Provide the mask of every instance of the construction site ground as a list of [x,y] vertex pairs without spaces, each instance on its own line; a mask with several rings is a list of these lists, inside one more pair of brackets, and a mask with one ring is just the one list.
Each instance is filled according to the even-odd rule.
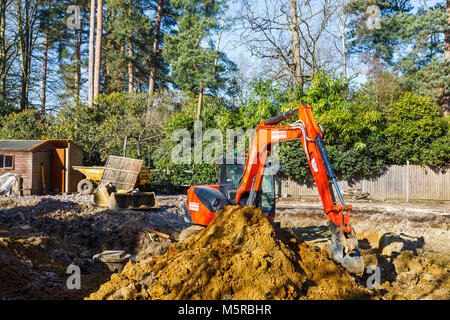
[[[176,239],[180,231],[190,225],[184,222],[182,205],[186,199],[185,195],[157,196],[160,209],[148,211],[113,211],[93,206],[93,196],[69,195],[56,196],[0,197],[0,293],[1,299],[83,299],[87,297],[103,298],[101,286],[119,275],[110,271],[103,263],[93,261],[92,256],[105,250],[123,250],[132,255],[132,260],[124,270],[124,274],[140,274],[132,267],[141,261],[147,261],[145,265],[157,269],[165,266],[167,275],[174,266],[166,259],[192,259],[184,250],[201,250],[199,245],[205,236],[199,237],[197,243],[190,243],[168,251],[174,240],[161,238],[144,231],[145,227],[169,234]],[[358,298],[362,296],[379,299],[450,299],[450,242],[450,204],[445,202],[410,203],[392,202],[372,202],[368,200],[348,200],[353,204],[352,223],[357,235],[366,267],[372,267],[361,277],[352,274],[352,280],[358,288]],[[309,254],[317,258],[317,265],[323,264],[327,268],[333,268],[324,262],[330,235],[320,201],[316,199],[281,199],[277,204],[276,222],[280,222],[281,230],[292,231],[298,238],[301,244],[303,240],[313,250],[309,251],[296,243],[295,248],[311,270],[314,260],[306,261],[304,256]],[[299,287],[307,288],[313,280],[317,285],[317,290],[305,296],[315,299],[352,298],[335,292],[321,291],[321,282],[317,275],[299,280]],[[66,284],[70,274],[66,270],[71,263],[81,268],[81,289],[69,289]],[[296,298],[302,296],[285,287],[282,295],[256,295],[252,297]],[[288,241],[289,235],[273,235],[273,241]],[[116,292],[112,297],[122,298],[143,296],[130,293],[124,297]],[[252,251],[245,249],[238,256],[243,259]],[[212,291],[212,297],[225,298],[219,291]],[[157,293],[163,297],[177,297],[164,291]],[[233,258],[227,258],[228,268],[233,270]],[[250,248],[254,245],[247,239],[243,243]],[[148,258],[166,255],[161,261]],[[173,281],[166,280],[164,286],[175,285]],[[229,298],[246,298],[237,294],[233,297],[230,292]],[[236,256],[225,248],[223,254]],[[261,231],[260,238],[266,235]],[[268,228],[266,233],[272,236]],[[372,293],[366,295],[366,289]]]

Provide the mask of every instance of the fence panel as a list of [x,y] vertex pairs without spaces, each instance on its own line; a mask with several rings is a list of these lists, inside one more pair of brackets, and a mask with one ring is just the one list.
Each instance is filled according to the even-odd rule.
[[[414,165],[407,165],[403,166],[391,166],[383,174],[358,181],[351,184],[346,181],[337,181],[342,192],[352,189],[362,189],[362,192],[368,192],[372,197],[383,199],[416,200],[450,200],[450,170],[444,173],[436,172],[430,169]],[[289,194],[292,196],[319,196],[315,186],[310,187],[299,184],[291,180],[287,179],[281,181],[281,194]]]

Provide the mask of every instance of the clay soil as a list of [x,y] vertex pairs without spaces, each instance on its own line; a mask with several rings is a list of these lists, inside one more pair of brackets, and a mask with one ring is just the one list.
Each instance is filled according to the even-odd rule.
[[[448,202],[409,203],[391,202],[356,201],[348,199],[348,203],[353,203],[353,210],[351,218],[352,225],[357,234],[361,253],[364,259],[366,268],[371,266],[360,279],[366,286],[372,287],[380,299],[433,299],[446,300],[450,299],[450,206]],[[291,230],[311,245],[318,248],[326,248],[330,242],[330,234],[326,226],[321,204],[315,200],[308,200],[286,199],[278,202],[277,220],[283,228]],[[378,281],[374,281],[374,271],[377,266]]]
[[[206,229],[182,242],[174,241],[182,229],[188,226],[182,218],[185,196],[158,196],[160,210],[143,212],[106,210],[92,206],[92,197],[67,195],[35,197],[0,198],[0,299],[279,299],[450,299],[449,244],[450,232],[449,205],[445,203],[419,204],[379,203],[349,201],[354,207],[352,219],[366,267],[378,267],[379,275],[376,282],[370,269],[361,277],[350,274],[330,259],[327,250],[330,235],[319,202],[281,200],[278,204],[276,221],[281,224],[281,228],[274,226],[257,210],[229,207]],[[93,254],[112,249],[124,250],[132,255],[132,259],[121,273],[109,271],[104,264],[92,260]],[[67,267],[73,263],[81,268],[81,290],[68,290],[66,283],[68,278]],[[146,227],[172,235],[172,240],[156,237],[145,232]]]
[[215,218],[207,228],[184,241],[171,246],[167,254],[138,262],[129,262],[122,273],[114,274],[109,282],[101,286],[99,291],[91,295],[89,299],[278,299],[368,299],[374,295],[358,283],[350,274],[327,257],[326,253],[318,251],[299,239],[291,232],[274,227],[258,208],[250,207],[230,206],[217,213]]

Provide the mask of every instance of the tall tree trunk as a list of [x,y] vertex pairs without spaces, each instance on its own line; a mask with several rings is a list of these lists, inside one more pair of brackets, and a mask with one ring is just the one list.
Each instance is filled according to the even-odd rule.
[[80,30],[74,30],[75,34],[75,52],[74,56],[75,60],[75,69],[74,78],[75,100],[77,104],[79,101],[80,90],[81,76],[81,49],[80,51],[81,43],[81,34]]
[[94,52],[95,48],[94,42],[95,44],[95,23],[96,17],[95,19],[96,7],[96,0],[91,0],[90,9],[90,18],[89,41],[89,60],[88,65],[89,63],[88,70],[88,101],[89,107],[93,107],[94,84],[94,73],[95,59]]
[[2,1],[0,4],[0,103],[6,100],[6,73],[7,67],[6,46],[6,37],[5,39],[6,33],[6,1]]
[[[204,89],[202,80],[200,80],[199,87],[198,109],[197,112],[197,121],[201,121],[201,116],[203,104],[203,101]],[[206,30],[202,30],[194,46],[194,50],[198,50],[201,40],[205,31]],[[198,76],[199,72],[199,68],[198,67],[194,62],[193,67],[194,69]],[[205,6],[205,16],[207,16],[208,8],[209,8],[209,4],[208,2]]]
[[31,59],[31,31],[32,23],[30,23],[30,0],[25,0],[23,8],[21,0],[17,0],[18,34],[18,38],[20,55],[21,59],[20,63],[21,73],[21,84],[20,105],[20,109],[23,110],[27,109],[29,101],[28,102],[29,84],[30,65]]
[[342,5],[340,16],[341,37],[341,48],[342,52],[341,54],[342,56],[343,72],[344,79],[347,80],[347,60],[346,53],[345,34],[345,29],[344,2]]
[[199,94],[198,102],[197,119],[195,120],[199,121],[201,120],[201,116],[203,100],[203,87],[202,83],[200,83]]
[[[197,121],[200,121],[201,119],[201,115],[203,102],[203,98],[204,90],[202,81],[200,79],[199,90],[198,106],[197,115]],[[199,38],[198,38],[194,47],[197,50],[199,48],[200,42],[203,36],[203,33],[202,33]],[[199,73],[199,70],[197,65],[193,63],[193,67],[197,74]]]
[[301,67],[300,47],[299,24],[297,14],[297,0],[290,0],[290,7],[291,19],[292,19],[291,23],[292,41],[293,63],[295,68],[294,73],[294,81],[295,85],[302,89],[303,87],[303,77]]
[[[44,34],[45,34],[43,59],[42,80],[41,104],[41,122],[45,122],[46,109],[47,77],[48,58],[49,40],[49,27],[50,21],[48,20],[46,23]],[[48,9],[50,9],[52,4],[52,0],[48,0]]]
[[[224,19],[223,21],[222,19],[221,28],[219,32],[215,47],[215,51],[218,53],[220,48],[220,44],[222,36],[225,23]],[[216,58],[214,62],[214,65],[217,66],[218,64],[218,59]]]
[[[79,101],[80,88],[81,76],[81,53],[80,49],[81,45],[81,31],[75,28],[74,31],[74,38],[75,42],[74,53],[75,66],[74,79],[74,90],[75,102],[78,103]],[[74,4],[76,5],[78,0],[74,0]]]
[[[445,32],[445,45],[444,56],[446,60],[450,61],[450,0],[446,0],[446,9],[448,16],[448,21],[447,19],[448,24],[447,29]],[[450,114],[450,91],[445,91],[442,100],[442,109],[444,116]]]
[[103,22],[102,18],[103,0],[97,0],[97,20],[95,52],[95,56],[94,79],[94,91],[93,98],[96,99],[100,92],[100,74],[101,64],[102,42],[102,36]]
[[448,16],[447,22],[448,22],[447,30],[445,32],[445,44],[444,57],[448,60],[450,60],[450,0],[447,0],[446,3],[446,9]]
[[150,72],[149,84],[148,95],[148,100],[146,116],[146,125],[150,125],[151,114],[150,114],[153,103],[153,97],[155,88],[156,78],[157,61],[156,56],[158,52],[160,33],[161,23],[163,14],[164,4],[164,0],[158,0],[157,14],[156,17],[154,34],[152,52],[152,64]]
[[133,47],[132,43],[129,43],[129,49],[128,47],[130,61],[128,63],[128,91],[129,93],[133,93],[134,91],[134,72],[133,63],[132,61],[134,53],[133,52]]
[[[134,55],[133,48],[133,42],[132,44],[133,38],[133,31],[131,28],[129,31],[129,43],[128,47],[129,57],[130,59],[128,63],[128,92],[133,94],[134,90],[134,67],[133,62],[132,60]],[[129,0],[128,1],[131,5],[132,1],[133,0]],[[131,11],[129,14],[131,15]]]

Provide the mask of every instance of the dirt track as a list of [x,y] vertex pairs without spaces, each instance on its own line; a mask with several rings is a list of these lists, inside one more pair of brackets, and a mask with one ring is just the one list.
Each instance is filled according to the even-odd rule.
[[[184,196],[157,196],[161,207],[159,211],[141,212],[105,210],[93,207],[91,197],[73,196],[41,197],[26,197],[11,199],[0,197],[0,298],[5,299],[81,299],[96,291],[112,274],[104,265],[92,262],[92,255],[104,250],[119,249],[129,252],[136,261],[165,253],[171,243],[170,239],[150,238],[142,229],[150,228],[175,235],[186,226],[182,217]],[[449,203],[420,204],[350,202],[354,205],[352,220],[360,242],[361,251],[367,266],[380,266],[381,285],[374,283],[376,296],[383,299],[450,299],[449,269],[450,235]],[[301,239],[318,248],[326,248],[329,232],[324,226],[326,221],[319,202],[279,201],[277,211],[277,219],[283,228],[291,229]],[[66,286],[66,269],[71,262],[81,267],[81,290],[68,290]],[[366,286],[371,274],[367,273],[358,282]]]

